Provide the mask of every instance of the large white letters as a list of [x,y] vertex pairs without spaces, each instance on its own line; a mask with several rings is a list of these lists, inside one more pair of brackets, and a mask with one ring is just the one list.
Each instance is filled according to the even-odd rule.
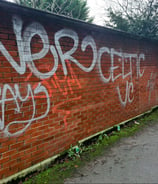
[[[97,52],[96,45],[94,39],[90,36],[85,37],[82,42],[81,45],[82,52],[83,50],[84,52],[86,48],[89,44],[91,46],[93,53],[93,59],[92,64],[88,68],[83,66],[83,65],[76,60],[76,59],[71,55],[75,53],[78,48],[79,40],[77,33],[71,30],[67,29],[63,29],[55,33],[55,44],[57,49],[62,63],[64,74],[65,75],[67,75],[67,68],[65,62],[67,60],[74,62],[77,66],[83,70],[83,71],[88,72],[92,71],[94,67],[97,60]],[[68,51],[64,53],[63,52],[61,47],[60,42],[59,40],[64,37],[67,37],[72,39],[74,42],[73,47]]]
[[[47,79],[51,77],[55,74],[57,70],[59,65],[59,61],[61,62],[64,75],[68,75],[68,71],[66,62],[72,62],[80,69],[85,72],[91,72],[95,67],[98,69],[101,80],[105,83],[114,82],[119,79],[126,80],[125,93],[122,93],[121,87],[117,84],[116,90],[121,104],[125,107],[128,103],[132,103],[134,99],[134,85],[132,81],[133,73],[132,68],[136,66],[136,77],[141,78],[144,74],[144,70],[140,65],[145,59],[145,55],[142,53],[128,53],[117,50],[113,48],[103,47],[97,49],[96,43],[94,39],[89,35],[85,36],[81,41],[78,35],[75,31],[68,29],[62,29],[58,31],[54,34],[54,45],[50,45],[49,39],[47,33],[45,29],[40,23],[34,22],[23,28],[23,21],[17,16],[13,16],[12,22],[13,24],[13,29],[16,39],[20,63],[16,62],[14,58],[10,55],[9,51],[5,48],[4,44],[0,40],[0,51],[5,57],[10,64],[19,75],[22,75],[26,73],[26,67],[28,66],[31,72],[38,78],[42,80]],[[46,88],[39,83],[35,89],[32,89],[31,85],[27,83],[27,93],[25,97],[22,97],[18,84],[14,84],[14,87],[8,84],[4,84],[0,89],[0,94],[1,96],[0,103],[2,111],[2,116],[0,119],[0,129],[4,132],[6,136],[12,136],[19,135],[25,131],[29,127],[33,121],[41,119],[47,116],[49,112],[50,106],[50,101],[48,92]],[[33,109],[32,110],[32,114],[30,119],[22,121],[15,121],[9,122],[5,127],[5,110],[6,102],[13,101],[16,105],[15,112],[20,113],[21,109],[18,101],[25,102],[31,100]],[[46,100],[47,108],[44,114],[36,118],[36,104],[35,99],[37,94],[37,99],[39,93],[43,93]],[[45,57],[48,53],[52,55],[52,67],[48,67],[48,71],[44,73],[39,71],[39,67],[36,67],[35,62]],[[88,52],[92,52],[92,57],[89,65],[84,67],[84,61],[79,61],[75,58],[74,54],[78,51],[78,47],[80,49],[82,54],[86,55]],[[32,41],[35,36],[39,36],[42,47],[40,51],[36,53],[32,53],[31,47]],[[72,43],[69,50],[64,51],[61,40],[65,38],[70,39]],[[24,128],[13,133],[8,129],[15,124],[25,124]],[[105,64],[102,64],[107,62],[103,60],[103,55],[107,55],[110,63],[110,67],[107,69]],[[8,98],[7,95],[9,92],[12,96],[12,98]],[[126,65],[129,62],[129,67],[127,70]],[[106,68],[107,74],[103,72]],[[117,71],[121,71],[120,73]]]
[[[14,88],[7,84],[4,85],[3,88],[0,88],[1,94],[1,98],[0,102],[2,110],[2,117],[0,120],[0,129],[3,130],[3,128],[6,136],[12,136],[19,135],[25,131],[30,125],[33,121],[41,119],[47,116],[48,113],[50,109],[50,102],[49,95],[46,88],[39,83],[39,84],[33,91],[30,84],[27,85],[27,90],[26,88],[27,93],[25,97],[22,97],[20,93],[19,87],[16,83],[14,86]],[[21,121],[13,121],[11,122],[4,128],[5,122],[5,106],[6,102],[13,101],[16,105],[15,111],[20,114],[21,110],[19,103],[19,99],[21,103],[22,102],[30,101],[32,102],[32,106],[33,108],[31,118],[27,120]],[[44,114],[38,117],[35,117],[36,109],[35,96],[39,94],[39,93],[43,93],[46,99],[47,108]],[[9,127],[14,124],[26,124],[25,127],[18,131],[13,133],[9,131]],[[12,98],[8,98],[6,97],[8,92],[12,95]]]

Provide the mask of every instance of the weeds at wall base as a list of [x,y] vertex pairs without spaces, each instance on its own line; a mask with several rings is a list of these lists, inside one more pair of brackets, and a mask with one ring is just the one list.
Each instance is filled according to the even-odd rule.
[[143,130],[142,129],[155,123],[158,119],[158,108],[154,110],[153,111],[153,112],[145,115],[140,118],[135,119],[126,123],[127,124],[121,125],[120,124],[119,131],[117,126],[110,130],[91,139],[86,141],[82,144],[78,144],[77,146],[73,147],[71,146],[69,150],[67,152],[63,152],[62,156],[54,161],[47,169],[39,173],[40,172],[35,172],[31,174],[30,174],[24,178],[16,180],[8,183],[12,184],[16,183],[21,184],[49,184],[64,183],[64,179],[71,177],[78,167],[84,166],[86,163],[105,153],[111,146],[115,144],[122,138],[128,137],[133,135],[136,133],[140,133],[138,132]]

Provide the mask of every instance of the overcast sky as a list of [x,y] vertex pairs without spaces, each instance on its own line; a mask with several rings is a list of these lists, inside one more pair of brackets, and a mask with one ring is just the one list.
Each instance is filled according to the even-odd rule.
[[104,23],[104,19],[106,19],[105,14],[106,5],[108,4],[108,0],[87,0],[88,5],[90,8],[90,16],[93,16],[95,18],[94,21],[95,24],[103,25]]

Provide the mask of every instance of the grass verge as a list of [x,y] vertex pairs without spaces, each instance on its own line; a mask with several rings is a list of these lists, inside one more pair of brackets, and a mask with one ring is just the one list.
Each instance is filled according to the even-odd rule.
[[61,158],[57,159],[54,163],[52,163],[50,167],[43,171],[39,173],[34,173],[20,180],[20,179],[15,183],[23,184],[21,183],[28,184],[55,184],[59,183],[62,184],[66,178],[71,177],[78,167],[80,167],[84,165],[88,162],[103,154],[109,148],[114,144],[118,142],[121,138],[128,137],[133,135],[137,132],[148,126],[150,126],[155,123],[158,122],[158,109],[153,110],[150,114],[147,114],[140,118],[134,119],[135,120],[129,122],[124,125],[121,125],[121,127],[117,127],[112,130],[100,135],[93,138],[74,148],[71,147],[66,154],[64,154]]

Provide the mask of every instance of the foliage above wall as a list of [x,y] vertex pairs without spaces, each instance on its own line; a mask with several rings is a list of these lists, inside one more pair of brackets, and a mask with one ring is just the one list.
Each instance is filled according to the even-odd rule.
[[138,0],[126,0],[122,1],[116,0],[116,2],[117,6],[111,6],[108,10],[108,15],[110,19],[110,23],[108,22],[105,24],[113,28],[115,28],[127,32],[141,36],[151,38],[158,39],[158,1],[154,0],[146,0],[142,1]]
[[91,22],[93,21],[93,18],[89,17],[89,8],[86,0],[15,0],[15,2],[21,5],[22,5],[38,9],[46,11],[55,13],[61,15],[67,16],[72,18],[79,19],[84,21]]

